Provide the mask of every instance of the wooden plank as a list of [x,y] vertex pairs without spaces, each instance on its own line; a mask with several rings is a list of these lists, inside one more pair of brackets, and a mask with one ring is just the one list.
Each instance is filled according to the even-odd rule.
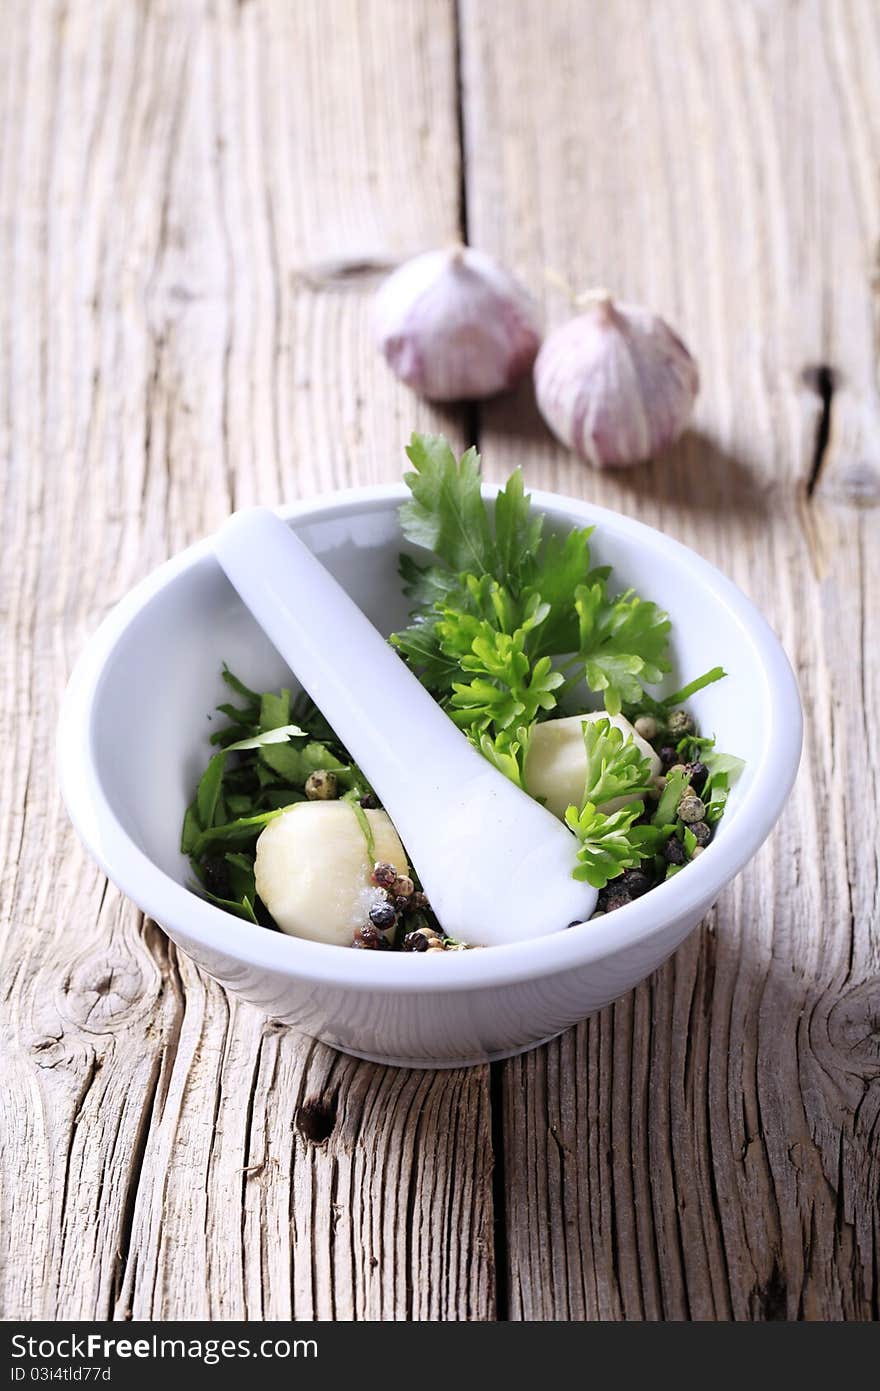
[[[581,289],[597,283],[668,314],[700,358],[703,388],[692,433],[666,460],[621,476],[590,472],[553,444],[536,415],[529,390],[481,412],[481,444],[492,475],[522,462],[528,480],[631,512],[695,545],[755,597],[779,632],[800,676],[807,716],[806,748],[796,795],[771,842],[672,961],[640,990],[567,1036],[503,1069],[508,1302],[512,1318],[870,1318],[878,1313],[878,862],[870,843],[878,799],[877,626],[880,429],[876,366],[880,13],[868,0],[767,4],[646,0],[514,0],[503,8],[462,0],[462,37],[469,239],[522,271],[557,322],[570,311],[542,277],[550,267]],[[835,390],[821,399],[822,363],[834,369]]]
[[453,16],[448,0],[393,4],[356,0],[250,3],[162,0],[7,5],[2,46],[2,282],[3,582],[10,641],[2,695],[12,734],[0,798],[3,861],[2,1312],[4,1317],[490,1317],[493,1309],[488,1073],[402,1073],[352,1062],[275,1029],[202,975],[104,881],[76,844],[55,790],[52,741],[59,694],[73,658],[108,607],[162,558],[215,526],[233,505],[399,476],[404,437],[438,419],[393,382],[368,343],[367,306],[377,267],[457,234],[459,198]]

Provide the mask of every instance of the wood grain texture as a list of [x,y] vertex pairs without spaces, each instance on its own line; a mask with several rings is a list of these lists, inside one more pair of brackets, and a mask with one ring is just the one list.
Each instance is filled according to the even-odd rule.
[[[3,1075],[0,1090],[0,1311],[6,1317],[493,1318],[496,1240],[501,1258],[501,1316],[534,1319],[878,1317],[878,863],[865,808],[877,806],[879,418],[877,375],[880,101],[880,23],[873,0],[601,0],[460,0],[215,0],[12,0],[0,42],[0,420],[3,472],[4,727],[12,731],[0,802]],[[367,302],[382,268],[461,232],[458,49],[468,237],[521,271],[558,322],[569,308],[544,280],[545,269],[655,305],[680,327],[700,359],[704,386],[693,431],[666,461],[615,478],[586,471],[549,440],[526,390],[475,415],[490,477],[522,462],[529,481],[635,512],[712,557],[762,604],[793,657],[805,697],[808,736],[796,797],[775,837],[671,963],[631,996],[549,1046],[497,1069],[492,1146],[488,1069],[438,1075],[381,1070],[303,1042],[223,994],[105,882],[74,841],[55,790],[51,748],[58,697],[75,655],[108,607],[162,558],[214,527],[233,506],[399,476],[401,444],[413,427],[441,426],[462,442],[465,418],[428,410],[393,382],[369,344]]]
[[0,1303],[4,1317],[488,1318],[494,1309],[488,1072],[409,1074],[356,1063],[276,1029],[202,975],[106,883],[75,842],[54,786],[53,738],[58,699],[72,661],[108,607],[160,560],[217,525],[233,506],[397,477],[407,432],[436,418],[394,383],[370,347],[365,316],[377,269],[458,232],[459,180],[453,13],[445,0],[415,5],[357,0],[204,4],[196,0],[19,3],[4,7],[0,184],[3,503],[4,721],[9,750],[0,798],[3,887],[2,1265]]
[[598,283],[665,312],[696,351],[704,380],[693,431],[666,460],[624,475],[590,473],[552,443],[536,417],[530,391],[481,412],[481,441],[489,473],[497,477],[520,461],[528,480],[629,512],[666,529],[714,560],[757,600],[779,632],[799,674],[806,711],[806,745],[796,794],[775,836],[674,960],[635,993],[545,1049],[505,1065],[503,1078],[506,1280],[511,1318],[867,1319],[878,1316],[878,1106],[880,1099],[878,860],[872,829],[879,801],[877,596],[880,591],[880,410],[877,375],[880,93],[880,13],[869,0],[768,3],[517,0],[503,8],[462,0],[462,41],[469,238],[517,267],[546,302],[551,324],[570,311],[543,279],[546,268],[565,274],[577,290]]

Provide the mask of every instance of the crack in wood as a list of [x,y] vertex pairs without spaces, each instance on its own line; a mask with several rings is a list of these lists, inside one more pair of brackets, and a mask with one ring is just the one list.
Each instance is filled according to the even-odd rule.
[[806,482],[806,492],[808,499],[812,498],[820,481],[824,465],[826,461],[831,431],[833,400],[837,382],[836,375],[832,367],[823,363],[805,368],[802,374],[803,384],[816,393],[819,398],[821,408],[817,425],[810,470]]
[[508,1277],[508,1250],[507,1246],[508,1212],[506,1184],[505,1155],[504,1063],[490,1064],[489,1089],[492,1165],[493,1244],[495,1280],[495,1317],[497,1321],[508,1321],[510,1317],[510,1303]]
[[111,1305],[106,1317],[131,1317],[127,1308],[120,1313],[118,1305],[125,1289],[132,1244],[135,1212],[148,1141],[151,1133],[162,1067],[162,1056],[158,1053],[153,1060],[137,1127],[132,1144],[128,1166],[128,1178],[120,1209],[118,1237],[110,1283]]

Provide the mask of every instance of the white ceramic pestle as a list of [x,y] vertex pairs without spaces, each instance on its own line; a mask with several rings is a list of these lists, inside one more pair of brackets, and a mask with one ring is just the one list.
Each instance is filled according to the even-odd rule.
[[475,944],[496,945],[544,935],[588,918],[596,906],[596,890],[571,878],[577,849],[574,837],[563,824],[490,765],[471,745],[347,594],[286,523],[269,510],[257,508],[235,513],[216,535],[216,557],[241,598],[369,779],[396,827],[441,924],[449,935]]

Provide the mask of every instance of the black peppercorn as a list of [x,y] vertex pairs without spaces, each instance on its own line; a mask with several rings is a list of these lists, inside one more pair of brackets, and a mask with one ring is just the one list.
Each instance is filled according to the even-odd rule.
[[390,944],[384,934],[377,928],[371,925],[366,925],[355,930],[352,946],[355,948],[371,950],[390,950]]
[[377,798],[372,794],[366,794],[359,799],[359,805],[365,809],[377,809],[379,805]]
[[390,888],[397,876],[397,872],[394,866],[386,862],[375,862],[371,876],[373,884],[386,889]]
[[677,836],[672,835],[666,842],[663,849],[663,855],[667,864],[676,865],[681,865],[685,863],[687,858],[685,848]]
[[406,935],[403,940],[403,950],[409,952],[423,952],[427,951],[431,940],[420,931],[416,931]]
[[430,906],[427,895],[420,891],[415,891],[410,897],[407,903],[407,909],[414,911],[422,911],[429,910]]
[[393,904],[386,900],[380,900],[372,905],[369,910],[370,921],[376,928],[387,929],[395,925],[397,918],[397,913]]
[[632,898],[640,897],[652,888],[652,878],[641,869],[634,868],[625,871],[620,881],[621,885],[626,889]]
[[691,786],[694,792],[701,795],[709,776],[709,769],[705,764],[698,760],[687,765],[687,769]]
[[599,896],[599,908],[605,913],[611,912],[633,901],[633,896],[623,884],[616,881],[606,886]]
[[672,767],[680,760],[675,746],[665,745],[659,749],[659,755],[663,769],[667,772]]
[[712,830],[706,822],[702,821],[698,821],[691,824],[689,828],[695,837],[699,847],[705,847],[710,841],[712,837]]

